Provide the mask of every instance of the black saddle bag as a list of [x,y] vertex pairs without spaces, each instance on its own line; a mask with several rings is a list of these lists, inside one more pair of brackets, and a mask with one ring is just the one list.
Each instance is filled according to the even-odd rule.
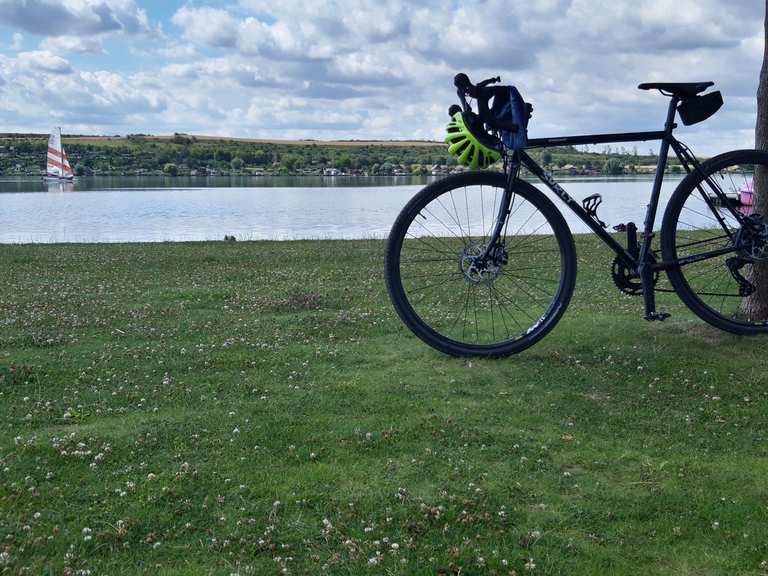
[[720,91],[715,91],[707,94],[683,98],[677,109],[684,125],[689,126],[703,121],[715,114],[723,104],[723,99]]

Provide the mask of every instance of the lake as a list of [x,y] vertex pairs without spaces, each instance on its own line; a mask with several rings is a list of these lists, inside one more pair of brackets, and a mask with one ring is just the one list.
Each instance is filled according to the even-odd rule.
[[[233,235],[238,239],[384,238],[399,211],[414,194],[434,177],[245,177],[96,177],[79,179],[73,184],[44,183],[38,178],[0,178],[0,243],[110,242],[221,240],[226,235]],[[574,178],[558,179],[568,193],[578,200],[595,193],[604,195],[598,216],[610,225],[633,220],[641,227],[652,184],[651,178]],[[679,177],[670,177],[665,181],[657,223],[659,227],[666,202],[679,181]],[[555,198],[573,232],[586,232],[588,228]]]

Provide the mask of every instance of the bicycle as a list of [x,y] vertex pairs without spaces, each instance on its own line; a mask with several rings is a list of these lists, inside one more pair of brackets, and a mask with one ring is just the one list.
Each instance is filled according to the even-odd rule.
[[[646,321],[664,321],[670,314],[656,310],[655,293],[661,271],[667,274],[673,290],[696,315],[717,328],[741,335],[768,333],[768,223],[747,202],[757,190],[768,194],[768,151],[736,150],[699,162],[688,147],[673,136],[678,113],[685,126],[710,118],[724,102],[719,91],[703,94],[714,82],[639,84],[639,89],[656,90],[670,98],[664,130],[527,139],[527,123],[533,111],[513,86],[496,86],[498,76],[473,85],[464,73],[454,78],[461,106],[451,106],[447,141],[461,164],[480,169],[452,175],[427,185],[409,201],[396,219],[388,239],[385,261],[385,278],[391,300],[401,320],[424,342],[448,355],[500,357],[526,350],[552,330],[567,308],[574,289],[577,265],[574,239],[560,211],[546,195],[522,177],[537,178],[572,211],[616,254],[612,269],[613,280],[622,292],[643,296]],[[531,148],[661,140],[654,181],[641,232],[632,221],[614,228],[626,234],[626,247],[616,240],[598,216],[601,195],[587,196],[580,205],[526,151]],[[660,254],[653,246],[655,220],[670,147],[686,173],[667,204],[660,230]],[[503,171],[481,170],[500,160]],[[476,100],[476,113],[467,98]]]

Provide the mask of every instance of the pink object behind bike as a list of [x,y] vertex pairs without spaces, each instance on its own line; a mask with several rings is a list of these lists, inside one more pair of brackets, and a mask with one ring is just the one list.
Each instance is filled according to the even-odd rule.
[[739,200],[742,205],[748,206],[752,206],[754,201],[754,187],[753,180],[750,180],[740,189],[739,194]]

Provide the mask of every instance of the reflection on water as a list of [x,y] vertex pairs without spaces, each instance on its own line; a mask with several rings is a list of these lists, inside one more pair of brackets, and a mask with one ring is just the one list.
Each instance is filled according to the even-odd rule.
[[[81,179],[73,183],[45,183],[36,179],[0,180],[0,243],[33,242],[97,242],[219,240],[228,234],[243,239],[348,238],[385,237],[400,210],[428,179],[420,178],[415,183],[393,178],[378,180],[364,177],[365,185],[342,178],[317,178],[322,181],[337,180],[334,184],[318,184],[301,177],[302,186],[273,186],[277,182],[261,178],[250,178],[246,185],[221,187],[183,187],[180,178],[119,178],[109,179]],[[598,213],[601,219],[612,225],[631,220],[642,223],[651,188],[650,179],[562,179],[563,185],[575,199],[601,192],[604,201]],[[555,199],[574,233],[588,231],[587,227]],[[671,179],[664,185],[657,226],[666,202],[678,181]],[[148,180],[171,181],[175,186],[149,187]],[[111,180],[116,187],[109,187],[105,180]]]
[[50,193],[61,192],[75,192],[75,183],[72,181],[47,180],[42,183],[45,190]]
[[[302,187],[357,187],[403,185],[423,185],[435,179],[435,176],[375,176],[371,177],[351,176],[180,176],[176,177],[156,176],[96,176],[77,178],[69,190],[73,191],[132,190],[200,188],[263,188],[280,187],[285,188]],[[40,178],[24,177],[0,177],[0,192],[41,192],[58,190],[60,185],[68,186],[72,183],[61,183],[54,181],[44,181]]]

